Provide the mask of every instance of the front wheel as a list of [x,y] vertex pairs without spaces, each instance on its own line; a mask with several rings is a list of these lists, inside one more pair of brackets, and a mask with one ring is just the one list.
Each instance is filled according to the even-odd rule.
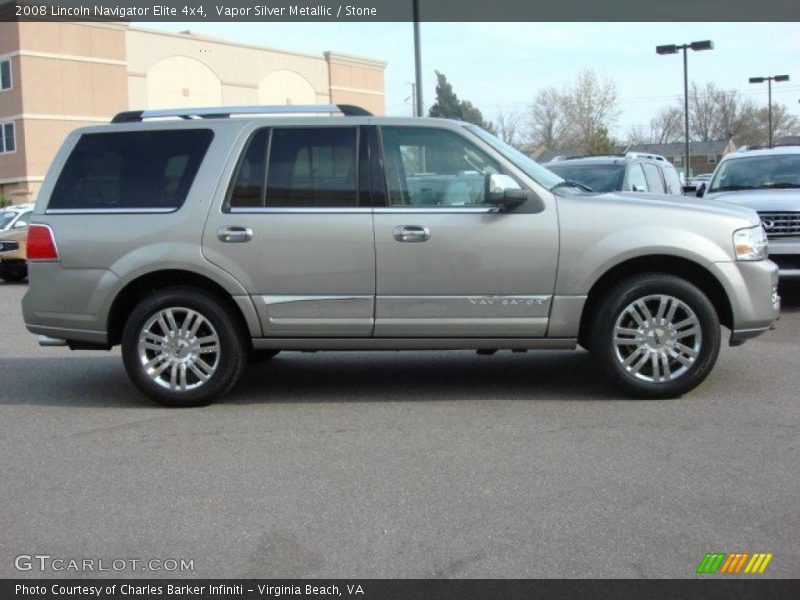
[[629,395],[641,398],[665,398],[676,397],[691,391],[704,380],[716,362],[720,347],[721,337],[719,318],[707,296],[696,286],[676,276],[656,273],[637,276],[623,280],[609,292],[595,315],[591,343],[592,351],[614,383]]
[[184,287],[173,287],[153,294],[143,299],[135,308],[126,322],[122,338],[122,354],[125,367],[134,384],[150,398],[164,405],[183,407],[207,405],[229,390],[241,376],[247,357],[243,334],[221,299],[202,290]]

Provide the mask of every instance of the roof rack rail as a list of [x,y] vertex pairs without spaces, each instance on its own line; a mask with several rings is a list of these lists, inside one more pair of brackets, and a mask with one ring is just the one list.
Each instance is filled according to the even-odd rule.
[[636,151],[630,151],[623,155],[627,158],[645,158],[653,160],[668,162],[664,156],[658,154],[646,152]]
[[146,119],[176,117],[184,119],[197,119],[228,118],[234,115],[310,114],[327,113],[333,114],[337,113],[347,116],[374,116],[370,112],[358,106],[344,104],[331,105],[265,105],[185,108],[151,109],[120,112],[112,118],[111,123],[115,124],[124,123],[140,122]]

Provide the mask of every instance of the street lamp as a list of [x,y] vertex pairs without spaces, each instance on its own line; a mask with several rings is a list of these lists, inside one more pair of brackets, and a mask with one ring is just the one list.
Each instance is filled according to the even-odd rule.
[[419,117],[423,116],[423,104],[422,75],[421,52],[420,29],[419,0],[413,0],[412,6],[414,26],[414,42],[415,64],[415,116]]
[[658,55],[675,54],[682,50],[683,54],[684,94],[685,138],[685,152],[684,179],[687,184],[690,168],[689,160],[690,156],[689,147],[689,124],[688,79],[688,66],[687,53],[688,49],[695,51],[709,50],[713,49],[713,42],[709,40],[691,42],[688,44],[678,45],[674,44],[657,46],[656,51]]
[[754,84],[759,83],[768,82],[768,118],[769,140],[769,147],[772,148],[773,144],[772,112],[772,98],[771,89],[772,81],[779,82],[784,82],[789,81],[789,75],[774,75],[776,76],[758,77],[749,77],[749,83]]

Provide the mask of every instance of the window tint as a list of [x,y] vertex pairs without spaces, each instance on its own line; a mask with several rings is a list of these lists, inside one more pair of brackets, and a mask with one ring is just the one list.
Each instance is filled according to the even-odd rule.
[[631,165],[629,170],[627,188],[628,191],[643,192],[648,192],[647,184],[644,173],[639,163]]
[[643,167],[649,191],[655,193],[664,193],[665,191],[664,185],[660,174],[659,169],[656,165],[649,163],[643,163],[642,167]]
[[7,122],[0,125],[0,153],[7,153],[16,151],[15,127],[13,122]]
[[213,135],[210,130],[193,129],[87,134],[82,136],[71,153],[57,181],[49,203],[50,209],[176,209],[183,204]]
[[269,137],[269,129],[261,129],[254,134],[247,147],[241,161],[231,190],[229,203],[231,207],[264,207],[264,198],[266,154]]
[[266,207],[351,207],[357,205],[357,193],[356,189],[357,173],[356,146],[357,128],[344,128],[327,127],[323,128],[277,128],[273,130],[269,151],[266,192]]
[[10,60],[4,60],[0,62],[0,90],[6,90],[11,89],[12,85],[11,62]]
[[663,173],[667,188],[668,193],[679,195],[683,193],[683,189],[677,172],[675,168],[670,166],[668,166],[663,169]]
[[501,173],[500,166],[492,159],[460,136],[443,129],[407,127],[386,127],[381,130],[390,205],[417,207],[421,206],[452,207],[481,205],[484,201],[485,174]]

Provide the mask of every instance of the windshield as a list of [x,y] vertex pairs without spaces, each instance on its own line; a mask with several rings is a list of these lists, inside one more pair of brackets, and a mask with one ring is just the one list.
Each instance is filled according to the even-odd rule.
[[464,127],[476,135],[506,157],[517,167],[523,171],[538,183],[548,189],[561,182],[562,178],[537,163],[532,159],[513,147],[500,140],[479,127],[471,124],[464,124]]
[[606,164],[561,164],[546,165],[548,169],[565,179],[581,183],[591,188],[595,192],[604,193],[622,190],[625,171],[624,165]]
[[708,192],[756,189],[800,188],[800,154],[772,155],[745,157],[726,160],[722,162],[709,186]]
[[4,211],[0,211],[0,230],[6,229],[12,222],[19,213],[16,211],[10,211],[6,210]]

